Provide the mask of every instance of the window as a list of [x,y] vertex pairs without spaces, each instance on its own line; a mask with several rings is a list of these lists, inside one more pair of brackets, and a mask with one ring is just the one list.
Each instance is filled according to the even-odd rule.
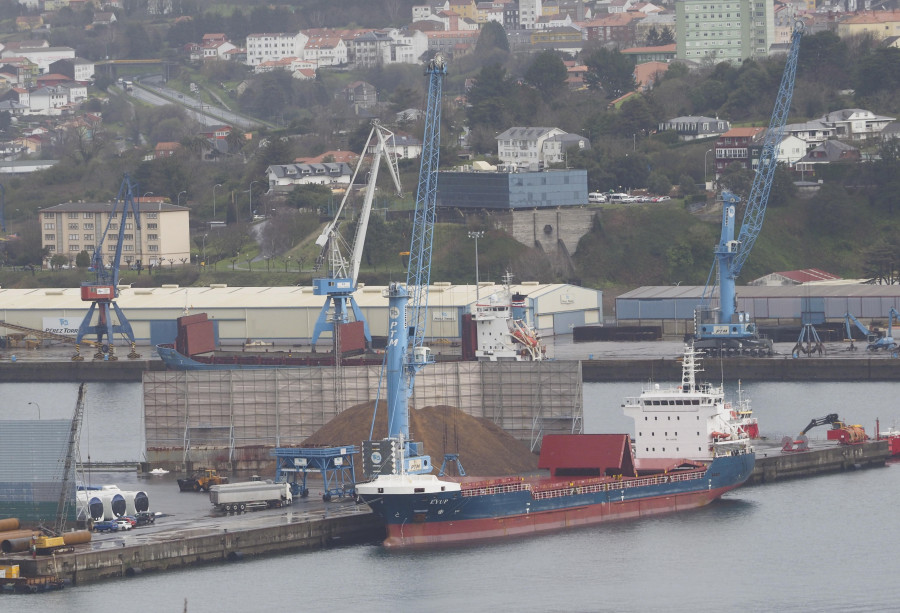
[[127,230],[133,230],[133,223],[125,223],[124,225],[124,229]]
[[81,250],[78,244],[70,244],[69,249],[70,252],[78,252]]
[[79,229],[79,225],[76,223],[69,223],[68,225],[68,229],[71,230],[77,230]]
[[94,228],[94,224],[92,223],[84,223],[83,225],[83,229],[86,230],[93,230]]
[[148,223],[147,225],[147,229],[150,230],[156,230],[158,226],[158,224],[156,223]]
[[158,240],[158,235],[156,234],[148,234],[147,238],[148,238],[149,241],[153,241]]
[[108,251],[114,252],[116,249],[116,245],[114,244],[109,244],[107,247]]
[[132,245],[123,245],[123,251],[130,252],[130,251],[134,251],[134,246]]
[[128,241],[133,241],[134,239],[134,235],[132,234],[124,234],[123,236],[123,240]]
[[86,241],[93,241],[94,239],[93,235],[91,234],[85,234],[82,238]]
[[79,239],[79,235],[77,234],[70,234],[69,233],[68,238],[70,241]]
[[71,213],[67,213],[67,218],[70,219],[78,219],[78,213],[69,212]]
[[44,240],[47,241],[55,241],[55,234],[45,234],[44,236]]
[[47,230],[55,230],[55,224],[53,223],[45,223],[44,225],[44,229]]
[[158,245],[149,245],[147,249],[151,252],[157,252],[158,250]]
[[85,212],[81,214],[84,219],[93,219],[94,216],[93,213],[88,212]]
[[45,219],[53,219],[55,218],[55,214],[53,213],[44,213],[44,215],[43,215]]
[[158,217],[158,213],[154,212],[150,212],[146,214],[146,217],[149,219],[157,219]]

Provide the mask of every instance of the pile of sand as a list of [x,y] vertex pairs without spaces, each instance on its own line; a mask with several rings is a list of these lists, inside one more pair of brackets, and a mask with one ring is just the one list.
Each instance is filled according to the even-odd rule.
[[[467,476],[498,476],[534,472],[537,468],[538,457],[524,444],[488,420],[473,417],[451,406],[434,406],[410,411],[410,432],[412,440],[424,443],[424,453],[430,456],[435,467],[434,474],[439,471],[445,453],[457,453]],[[303,443],[303,447],[358,445],[364,440],[379,440],[387,437],[386,403],[380,403],[374,430],[370,436],[374,406],[372,402],[353,407],[341,413]],[[448,475],[457,475],[455,465],[447,470]],[[362,460],[357,455],[357,469],[361,468]]]

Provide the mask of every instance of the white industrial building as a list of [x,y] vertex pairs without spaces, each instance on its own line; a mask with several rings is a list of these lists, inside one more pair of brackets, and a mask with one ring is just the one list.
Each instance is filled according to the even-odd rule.
[[[131,324],[138,344],[155,344],[173,342],[176,330],[175,320],[186,313],[204,313],[217,322],[219,343],[224,346],[241,344],[248,341],[302,346],[308,344],[325,298],[314,294],[311,286],[255,287],[216,286],[188,287],[167,286],[152,288],[121,287],[117,303]],[[567,284],[541,284],[534,281],[511,285],[510,291],[524,295],[529,317],[544,336],[572,333],[572,327],[600,323],[602,319],[602,292]],[[12,324],[74,336],[91,303],[81,301],[81,288],[47,289],[2,289],[0,293],[0,319]],[[476,286],[436,282],[429,287],[429,309],[426,338],[435,343],[458,342],[462,334],[462,319],[476,301]],[[360,287],[355,296],[374,337],[387,337],[388,305],[384,286]],[[482,304],[502,287],[489,282],[481,282],[478,292]],[[320,342],[330,346],[332,340],[324,335]]]

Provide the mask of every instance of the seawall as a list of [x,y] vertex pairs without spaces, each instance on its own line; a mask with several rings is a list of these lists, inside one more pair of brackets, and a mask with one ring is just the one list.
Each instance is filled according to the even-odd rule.
[[291,551],[318,550],[332,546],[372,541],[384,537],[384,527],[366,507],[358,507],[358,510],[346,515],[313,519],[294,519],[282,524],[229,531],[221,528],[214,528],[169,532],[159,532],[147,536],[148,542],[122,545],[115,541],[107,541],[108,547],[52,556],[26,557],[9,562],[19,564],[23,576],[56,575],[76,586],[112,578],[132,576],[147,572],[175,569],[217,562],[236,561],[244,558]]

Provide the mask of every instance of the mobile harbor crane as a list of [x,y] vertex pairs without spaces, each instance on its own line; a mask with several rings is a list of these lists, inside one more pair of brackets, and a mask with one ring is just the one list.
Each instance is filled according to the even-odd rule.
[[737,310],[735,282],[761,230],[777,164],[778,149],[783,137],[794,88],[800,42],[803,32],[803,25],[798,21],[793,30],[792,40],[774,109],[764,141],[758,165],[750,190],[740,232],[736,240],[735,235],[737,196],[726,190],[722,192],[723,214],[720,240],[715,250],[715,258],[700,303],[695,311],[693,343],[696,349],[715,355],[726,354],[770,355],[774,352],[771,339],[761,337],[755,323],[751,321],[749,313]]
[[875,329],[869,329],[858,320],[855,316],[850,313],[845,313],[845,330],[846,338],[850,343],[849,350],[856,350],[852,334],[851,323],[863,334],[866,340],[866,350],[875,352],[882,350],[893,353],[897,350],[898,346],[893,337],[893,324],[895,319],[900,320],[900,314],[893,306],[888,313],[888,327],[885,334]]
[[[415,376],[423,367],[435,361],[424,342],[436,204],[439,156],[442,84],[447,65],[439,52],[427,65],[425,73],[429,81],[424,133],[406,284],[392,282],[386,292],[389,300],[389,322],[385,366],[386,371],[388,438],[363,442],[363,467],[365,475],[379,478],[359,487],[358,491],[380,487],[379,480],[432,472],[431,458],[423,454],[423,444],[409,441],[409,399],[413,391]],[[380,403],[376,400],[376,411]]]

